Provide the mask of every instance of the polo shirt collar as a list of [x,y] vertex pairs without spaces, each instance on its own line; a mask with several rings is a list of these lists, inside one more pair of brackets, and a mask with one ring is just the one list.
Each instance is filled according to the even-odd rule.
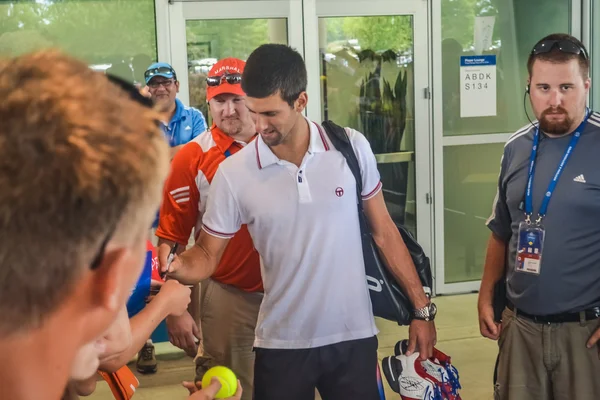
[[175,100],[176,106],[175,115],[174,113],[173,117],[169,123],[170,124],[177,122],[182,119],[183,115],[184,107],[182,102],[177,98]]
[[231,148],[231,147],[235,142],[235,140],[226,134],[221,130],[213,123],[210,129],[210,132],[217,147],[221,153],[224,153]]
[[[304,117],[310,127],[309,140],[308,153],[313,154],[329,151],[330,145],[326,139],[324,129],[319,125],[311,121],[305,116]],[[257,162],[259,169],[261,169],[281,161],[264,142],[259,134],[255,142]]]

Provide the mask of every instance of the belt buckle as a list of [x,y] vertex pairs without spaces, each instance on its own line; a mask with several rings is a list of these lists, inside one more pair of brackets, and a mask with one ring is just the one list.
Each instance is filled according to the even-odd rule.
[[552,318],[549,316],[534,316],[534,321],[539,324],[543,324],[550,325],[552,322]]
[[600,318],[600,308],[596,307],[595,307],[590,310],[590,317],[592,317],[588,319],[587,316],[588,313],[586,311],[586,319],[589,320],[596,319]]

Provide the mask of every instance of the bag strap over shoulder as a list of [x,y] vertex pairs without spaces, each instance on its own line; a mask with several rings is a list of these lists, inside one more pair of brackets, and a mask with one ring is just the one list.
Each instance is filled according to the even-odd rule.
[[349,167],[356,180],[357,200],[360,209],[362,210],[362,180],[360,166],[352,145],[345,129],[331,121],[327,120],[322,123],[322,125],[335,148],[344,156]]

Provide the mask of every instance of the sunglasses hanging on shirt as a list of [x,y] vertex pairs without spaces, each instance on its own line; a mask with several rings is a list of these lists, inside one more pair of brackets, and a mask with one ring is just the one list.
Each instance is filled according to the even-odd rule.
[[206,81],[208,86],[212,86],[212,87],[221,85],[224,81],[230,84],[241,84],[242,78],[242,74],[238,73],[226,73],[219,76],[207,77]]

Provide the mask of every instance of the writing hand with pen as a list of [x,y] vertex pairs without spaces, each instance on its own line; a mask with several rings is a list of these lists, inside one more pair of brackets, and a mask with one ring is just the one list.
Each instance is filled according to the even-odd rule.
[[166,249],[159,249],[159,272],[163,279],[174,279],[186,285],[194,285],[199,283],[202,279],[191,278],[188,274],[190,265],[188,265],[191,258],[195,258],[195,254],[197,250],[197,246],[192,246],[180,254],[177,254],[178,244],[175,244],[170,250],[170,252],[165,257]]
[[[166,323],[169,337],[169,341],[175,346],[185,351],[188,356],[195,357],[202,339],[201,331],[188,310],[179,316],[167,316]],[[179,258],[177,254],[180,244],[163,241],[159,246],[158,250],[159,262],[159,275],[168,282],[176,281],[176,278],[170,274],[172,266]]]
[[164,263],[164,269],[163,267],[163,263],[159,263],[160,265],[160,273],[159,271],[160,276],[163,280],[165,279],[169,270],[171,264],[177,255],[177,251],[179,244],[175,243],[173,247],[171,249],[167,257],[166,263]]
[[217,268],[222,255],[230,239],[220,238],[207,233],[202,229],[195,244],[187,249],[179,255],[174,255],[171,262],[168,262],[168,255],[170,248],[165,242],[159,250],[160,270],[169,279],[175,279],[184,284],[189,284],[194,285],[212,276]]

